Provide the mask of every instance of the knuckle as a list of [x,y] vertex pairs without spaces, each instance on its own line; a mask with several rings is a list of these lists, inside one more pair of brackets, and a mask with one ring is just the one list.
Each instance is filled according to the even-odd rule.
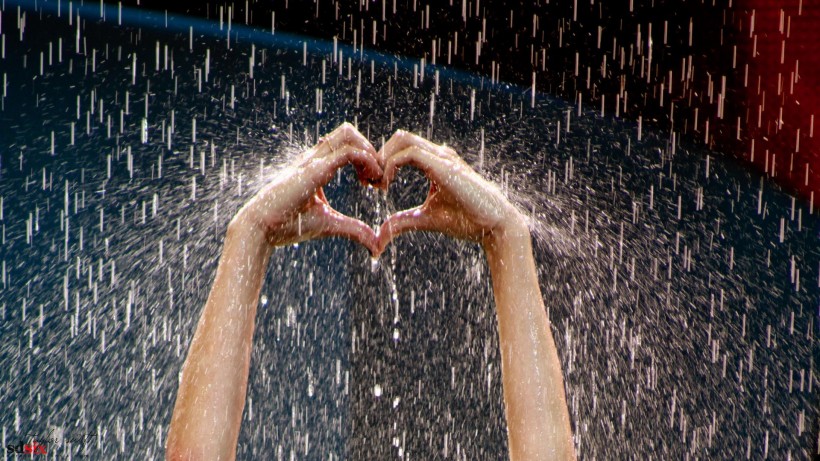
[[350,137],[355,136],[358,132],[354,126],[348,122],[345,122],[341,127],[341,131],[344,136],[346,137]]

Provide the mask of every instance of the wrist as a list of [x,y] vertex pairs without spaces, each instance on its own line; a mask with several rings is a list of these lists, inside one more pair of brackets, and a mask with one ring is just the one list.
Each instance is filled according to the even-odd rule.
[[246,251],[251,251],[266,250],[270,245],[265,229],[260,220],[254,219],[246,208],[238,212],[230,222],[227,227],[225,240],[226,244],[239,245]]
[[499,223],[490,234],[486,236],[482,243],[488,258],[495,258],[505,256],[509,256],[516,253],[523,254],[531,254],[531,236],[528,224],[525,217],[516,211],[508,218]]

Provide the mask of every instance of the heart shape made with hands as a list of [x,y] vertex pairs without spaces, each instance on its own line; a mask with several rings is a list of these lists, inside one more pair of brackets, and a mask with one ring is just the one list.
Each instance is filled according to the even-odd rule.
[[[255,217],[266,231],[269,243],[276,245],[295,243],[317,237],[340,236],[359,242],[369,249],[374,258],[379,256],[394,237],[411,230],[437,231],[459,238],[485,243],[498,229],[525,222],[518,211],[495,185],[482,178],[452,149],[399,129],[378,151],[352,124],[345,123],[321,139],[317,145],[306,151],[250,201],[238,215]],[[401,167],[409,165],[420,169],[430,182],[430,188],[424,204],[394,214],[387,218],[376,232],[362,221],[343,214],[331,208],[322,188],[335,176],[337,170],[348,164],[354,165],[360,182],[386,191]]]

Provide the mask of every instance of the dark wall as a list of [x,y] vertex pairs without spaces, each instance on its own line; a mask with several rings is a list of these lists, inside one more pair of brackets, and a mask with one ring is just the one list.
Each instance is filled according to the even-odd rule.
[[141,1],[141,6],[219,19],[220,6],[226,21],[230,6],[234,23],[247,23],[269,30],[275,14],[275,29],[359,44],[389,52],[454,66],[529,87],[535,72],[536,89],[581,103],[583,108],[641,120],[643,125],[685,136],[742,160],[776,178],[782,185],[809,200],[820,185],[817,137],[813,136],[812,115],[819,114],[820,100],[816,97],[818,60],[820,9],[806,1],[792,0],[776,5],[762,0],[710,1],[657,0],[516,2],[507,0],[447,1],[395,0],[354,2],[277,0],[272,2],[205,3],[194,7],[156,1]]

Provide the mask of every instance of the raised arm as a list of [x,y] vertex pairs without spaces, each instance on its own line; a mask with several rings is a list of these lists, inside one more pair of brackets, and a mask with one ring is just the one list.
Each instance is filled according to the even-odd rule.
[[539,286],[533,257],[530,234],[525,223],[511,219],[507,225],[492,232],[484,247],[491,273],[497,313],[502,364],[502,372],[511,457],[515,460],[575,459],[561,367]]
[[241,209],[229,224],[215,280],[200,319],[186,359],[168,434],[166,456],[168,460],[234,460],[246,394],[253,332],[259,294],[272,247],[332,235],[347,237],[361,243],[374,252],[377,238],[368,225],[332,210],[321,189],[333,176],[338,168],[348,163],[355,165],[361,181],[381,178],[382,171],[376,160],[374,148],[351,124],[344,124],[323,139],[284,170]]
[[380,185],[386,189],[400,166],[412,165],[424,171],[431,183],[430,192],[424,204],[416,208],[397,213],[386,220],[379,230],[378,253],[382,252],[393,236],[411,230],[438,231],[459,238],[480,242],[484,248],[491,271],[496,305],[502,366],[502,376],[511,460],[572,460],[575,456],[561,368],[539,287],[532,251],[531,238],[526,220],[495,185],[483,179],[452,150],[406,132],[398,131],[380,151],[384,164],[384,177]]
[[200,319],[184,365],[167,441],[166,460],[230,460],[234,458],[246,393],[252,341],[259,293],[270,253],[270,248],[262,234],[232,223],[228,229],[215,280]]

